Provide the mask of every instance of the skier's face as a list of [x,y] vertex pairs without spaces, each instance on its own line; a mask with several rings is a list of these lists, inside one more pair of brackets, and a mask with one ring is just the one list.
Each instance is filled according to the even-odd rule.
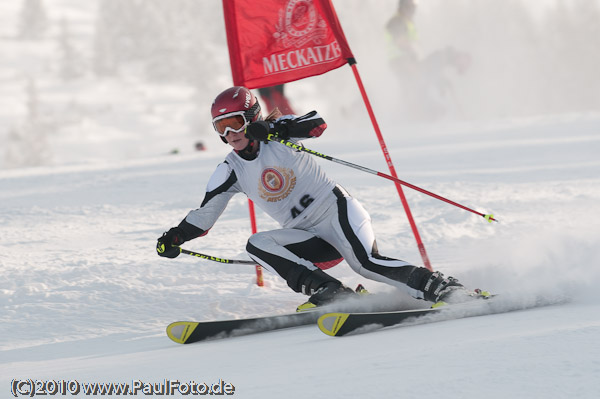
[[243,150],[248,146],[249,140],[245,135],[245,132],[243,131],[237,133],[229,131],[225,138],[230,146],[232,146],[234,150],[239,151]]
[[245,131],[248,124],[244,114],[238,111],[237,113],[229,114],[219,117],[213,118],[213,125],[217,133],[222,137],[237,151],[243,150],[248,145],[249,139],[245,137]]

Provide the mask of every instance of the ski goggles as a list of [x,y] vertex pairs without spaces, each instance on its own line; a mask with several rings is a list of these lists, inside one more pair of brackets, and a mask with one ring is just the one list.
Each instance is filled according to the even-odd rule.
[[242,111],[225,114],[220,116],[213,119],[213,125],[215,130],[221,137],[225,137],[230,132],[239,133],[244,131],[249,122],[246,119],[245,113]]

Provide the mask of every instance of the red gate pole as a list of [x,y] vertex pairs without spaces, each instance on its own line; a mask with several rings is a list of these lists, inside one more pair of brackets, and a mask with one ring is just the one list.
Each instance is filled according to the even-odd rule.
[[[353,59],[348,59],[348,62],[352,69],[368,113],[372,123],[385,159],[392,176],[397,179],[397,175],[388,150],[382,135],[371,105],[356,66],[356,61]],[[401,186],[397,181],[395,184],[414,236],[425,267],[430,270],[433,271],[430,261],[414,220],[408,203]]]
[[[254,204],[252,200],[248,199],[248,203],[250,218],[252,234],[255,234],[257,231],[256,217],[255,215]],[[254,267],[256,268],[256,272],[257,278],[256,282],[258,286],[263,287],[264,285],[263,275],[262,270],[262,266],[258,264]]]

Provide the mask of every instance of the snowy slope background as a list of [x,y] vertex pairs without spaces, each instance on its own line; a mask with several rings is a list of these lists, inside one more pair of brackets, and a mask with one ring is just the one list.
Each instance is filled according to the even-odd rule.
[[[206,320],[288,313],[306,298],[289,290],[282,279],[266,274],[266,288],[256,287],[253,267],[216,264],[184,256],[169,261],[155,256],[155,239],[201,202],[208,177],[228,151],[211,130],[208,109],[213,96],[231,83],[219,1],[179,2],[197,13],[199,32],[212,40],[201,45],[200,77],[193,84],[165,79],[147,60],[120,61],[116,72],[100,76],[94,50],[101,8],[95,1],[54,0],[43,2],[47,26],[38,33],[18,30],[24,0],[0,3],[0,128],[2,172],[0,176],[0,327],[0,396],[9,397],[11,379],[61,379],[85,382],[160,382],[167,379],[213,383],[221,379],[235,385],[235,396],[242,398],[480,396],[491,398],[596,398],[600,389],[600,307],[597,302],[597,282],[600,277],[600,225],[596,216],[600,210],[600,107],[597,51],[600,35],[597,29],[598,2],[540,2],[508,1],[496,9],[491,1],[421,1],[418,18],[424,52],[450,43],[470,49],[475,59],[469,75],[451,77],[458,98],[447,102],[448,114],[432,123],[407,123],[396,117],[388,71],[381,67],[384,48],[369,44],[380,39],[376,31],[356,27],[365,19],[373,26],[382,26],[394,9],[396,1],[377,2],[379,9],[358,1],[334,1],[374,106],[399,177],[484,213],[493,212],[501,223],[487,224],[484,219],[407,189],[407,198],[434,267],[472,287],[485,288],[501,294],[514,305],[549,305],[519,312],[385,330],[338,339],[325,336],[314,326],[185,346],[172,343],[163,332],[167,323],[183,319]],[[299,113],[318,108],[330,125],[323,138],[306,143],[312,149],[385,172],[386,166],[348,68],[342,68],[327,75],[289,84],[288,93]],[[420,264],[421,260],[394,185],[383,179],[320,160],[330,175],[360,200],[371,214],[381,253]],[[245,258],[244,247],[250,230],[246,198],[236,196],[208,236],[185,244],[190,249],[222,257]],[[331,271],[350,286],[363,283],[373,292],[384,292],[411,308],[424,304],[396,294],[392,288],[360,278],[343,263]],[[461,11],[470,13],[471,29],[482,33],[474,39],[465,28],[440,24],[448,14],[460,23]],[[259,211],[259,230],[277,228],[276,224]],[[510,62],[497,66],[489,61],[500,51]],[[555,35],[540,43],[538,34],[549,26]],[[66,47],[73,49],[69,63],[63,64]],[[556,56],[550,69],[543,54]],[[205,143],[206,151],[194,150],[197,141]]]

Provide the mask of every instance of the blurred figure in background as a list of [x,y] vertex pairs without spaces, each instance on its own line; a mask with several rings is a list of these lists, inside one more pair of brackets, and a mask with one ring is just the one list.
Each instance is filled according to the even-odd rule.
[[292,109],[287,98],[285,97],[284,92],[284,85],[282,84],[280,85],[267,87],[258,89],[260,95],[262,100],[266,107],[268,113],[272,112],[276,107],[280,110],[282,114],[287,115],[295,114]]
[[399,0],[397,12],[388,22],[386,26],[386,36],[390,65],[400,84],[401,97],[403,101],[401,107],[405,112],[407,119],[417,120],[434,119],[442,117],[447,111],[449,104],[456,101],[452,84],[445,74],[446,69],[454,69],[457,73],[462,74],[468,69],[471,61],[469,54],[457,50],[450,46],[437,50],[422,59],[417,49],[418,35],[414,20],[417,7],[416,0]]

